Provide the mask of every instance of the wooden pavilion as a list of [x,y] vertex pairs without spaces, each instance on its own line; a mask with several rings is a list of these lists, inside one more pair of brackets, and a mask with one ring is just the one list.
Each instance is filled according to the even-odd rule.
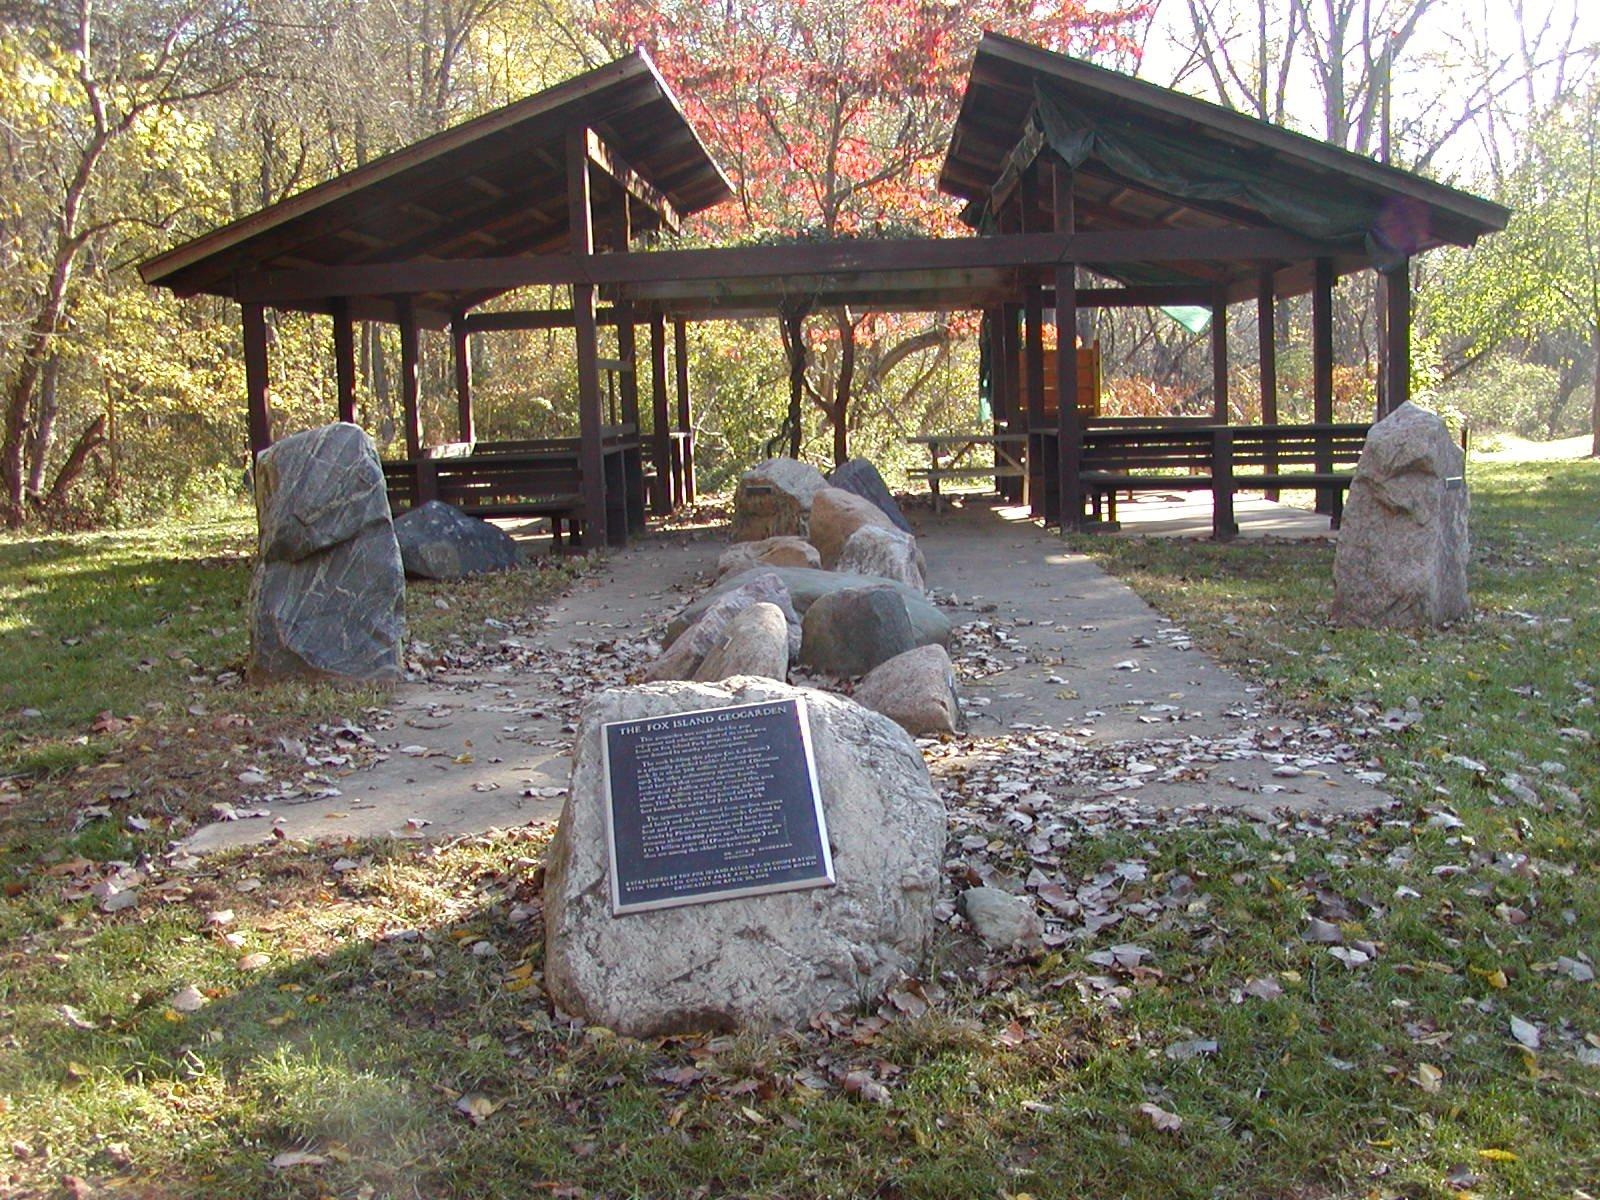
[[[1441,244],[1469,245],[1508,220],[1501,206],[1199,100],[991,33],[980,42],[939,185],[964,202],[974,236],[679,250],[635,247],[635,242],[727,197],[729,186],[642,51],[337,178],[142,265],[147,282],[237,298],[243,310],[252,448],[269,444],[263,307],[331,313],[342,418],[353,416],[352,320],[393,320],[401,326],[408,458],[387,468],[401,503],[437,495],[483,512],[542,512],[617,541],[642,521],[647,459],[653,508],[665,512],[693,492],[684,334],[687,321],[799,315],[846,305],[858,310],[984,312],[995,431],[1026,449],[1024,478],[1003,482],[1047,521],[1082,529],[1116,492],[1159,483],[1214,491],[1217,536],[1230,536],[1232,493],[1238,487],[1313,487],[1332,516],[1366,427],[1333,423],[1332,288],[1340,275],[1376,269],[1386,282],[1385,407],[1404,402],[1410,383],[1410,258]],[[1072,346],[1077,310],[1098,306],[1210,306],[1214,412],[1201,420],[1126,422],[1087,420],[1072,403],[1046,408],[1046,395],[1078,396],[1077,354],[1054,355],[1055,388],[1046,388],[1044,326],[1052,321]],[[466,338],[477,329],[573,328],[580,378],[580,437],[570,444],[475,442]],[[459,442],[430,456],[416,414],[416,329],[447,326],[454,336],[460,406]],[[1277,422],[1274,304],[1309,291],[1313,297],[1314,418],[1307,426]],[[1226,310],[1254,300],[1261,334],[1261,424],[1230,424]],[[536,283],[570,287],[570,309],[472,313],[484,300]],[[653,367],[652,432],[641,441],[634,329],[649,324]],[[667,403],[664,330],[670,320],[676,335],[677,430]],[[607,368],[620,372],[621,419],[606,425],[600,379]],[[617,324],[618,360],[599,357],[597,324]],[[791,438],[798,443],[799,387],[791,387]]]

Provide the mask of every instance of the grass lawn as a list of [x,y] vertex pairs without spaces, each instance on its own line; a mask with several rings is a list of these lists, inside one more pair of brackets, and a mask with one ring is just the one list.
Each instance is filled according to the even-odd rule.
[[[1084,540],[1083,547],[1288,705],[1369,724],[1389,709],[1420,715],[1377,750],[1399,809],[1341,821],[1166,826],[1073,841],[1057,872],[1068,892],[1112,863],[1138,862],[1121,901],[1183,897],[1040,959],[969,966],[951,949],[928,964],[931,1004],[902,999],[902,1012],[841,1014],[794,1035],[641,1042],[552,1020],[540,988],[540,833],[523,830],[428,848],[409,843],[277,845],[175,870],[158,857],[247,747],[290,725],[381,704],[382,695],[299,688],[256,695],[239,688],[245,525],[0,543],[0,774],[0,992],[0,1197],[69,1194],[207,1197],[663,1196],[842,1197],[1562,1197],[1600,1196],[1600,841],[1594,832],[1600,795],[1600,464],[1584,461],[1474,467],[1474,623],[1425,637],[1335,630],[1325,622],[1330,548]],[[435,605],[430,589],[413,589],[413,617],[436,640],[557,582],[534,573]],[[93,890],[121,863],[148,874],[138,906],[108,913]],[[1312,916],[1338,927],[1341,947],[1305,940]],[[1145,961],[1105,964],[1105,949],[1136,941]]]

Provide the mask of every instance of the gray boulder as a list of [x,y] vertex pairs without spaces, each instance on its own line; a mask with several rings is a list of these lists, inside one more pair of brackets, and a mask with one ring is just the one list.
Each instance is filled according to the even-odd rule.
[[[570,792],[548,854],[545,893],[545,984],[559,1009],[632,1037],[801,1025],[821,1010],[850,1011],[917,967],[932,932],[946,832],[945,812],[916,746],[894,723],[843,698],[765,680],[737,678],[720,685],[670,683],[604,691],[587,707],[577,736]],[[600,726],[608,722],[804,696],[836,880],[836,885],[611,916]]]
[[392,681],[402,678],[401,644],[404,628],[404,572],[391,519],[382,469],[369,437],[354,424],[336,423],[286,437],[257,458],[255,474],[259,539],[249,598],[251,641],[249,672],[251,679],[308,678]]
[[745,571],[757,566],[791,566],[821,568],[821,558],[816,548],[803,538],[792,535],[780,535],[756,541],[734,543],[719,556],[717,567],[718,576]]
[[961,728],[962,718],[953,666],[946,650],[938,645],[927,645],[897,655],[873,668],[854,690],[853,697],[857,702],[890,718],[914,736],[953,732]]
[[846,541],[835,565],[837,570],[899,581],[920,591],[926,588],[920,553],[915,537],[899,530],[865,525],[856,530]]
[[861,676],[886,661],[917,646],[904,599],[889,585],[840,590],[822,597],[810,606],[803,620],[799,661],[817,670],[839,676]]
[[791,601],[786,587],[775,570],[759,569],[739,576],[737,586],[715,591],[702,603],[696,603],[693,619],[680,626],[669,627],[666,652],[645,672],[646,681],[685,680],[692,678],[704,659],[725,640],[725,629],[738,613],[756,604],[767,603],[777,607],[785,618],[788,630],[787,647],[791,655],[799,649],[801,631],[800,618]]
[[705,656],[693,677],[696,682],[718,682],[734,676],[759,676],[781,681],[786,679],[790,656],[789,625],[783,610],[770,602],[758,602],[740,611],[727,623],[722,641]]
[[1336,623],[1359,626],[1412,627],[1434,626],[1466,618],[1470,612],[1467,581],[1469,534],[1463,453],[1440,418],[1408,402],[1372,427],[1363,450],[1344,512],[1335,552],[1333,618]]
[[1025,897],[1016,896],[999,889],[985,886],[968,889],[961,894],[959,902],[962,913],[978,935],[991,949],[1006,951],[1033,951],[1042,947],[1043,925],[1031,902]]
[[806,536],[813,495],[828,484],[819,470],[809,464],[788,457],[779,457],[758,464],[742,475],[736,487],[731,535],[733,541],[749,541],[784,535]]
[[857,574],[802,568],[764,567],[725,577],[717,582],[708,593],[686,607],[670,624],[667,631],[669,642],[679,636],[721,594],[739,587],[759,574],[772,573],[782,581],[797,613],[802,617],[818,598],[836,591],[885,585],[894,588],[904,599],[917,644],[948,644],[951,636],[951,622],[920,591],[905,584]]
[[440,580],[453,580],[472,575],[512,569],[522,564],[522,555],[514,540],[499,527],[468,515],[451,505],[435,500],[409,510],[394,521],[395,534],[400,546],[405,571],[408,576]]
[[870,501],[883,512],[898,529],[909,534],[913,530],[873,463],[865,458],[858,457],[848,461],[834,470],[826,479],[830,486],[854,493]]

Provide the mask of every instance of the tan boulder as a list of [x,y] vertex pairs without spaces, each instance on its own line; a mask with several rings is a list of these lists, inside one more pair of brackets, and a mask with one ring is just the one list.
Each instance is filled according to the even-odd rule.
[[935,644],[913,649],[882,662],[864,677],[853,693],[856,702],[893,720],[915,737],[957,731],[962,727],[962,715],[957,695],[955,674],[950,658],[942,646]]
[[891,530],[895,528],[890,518],[869,500],[850,492],[829,486],[821,489],[812,497],[809,540],[819,553],[824,567],[831,570],[836,564],[852,534],[866,525]]
[[721,642],[707,654],[693,676],[695,682],[716,683],[735,676],[760,676],[782,682],[786,681],[789,659],[789,626],[783,610],[773,603],[759,602],[736,614],[727,624]]
[[819,470],[810,464],[786,457],[779,457],[762,462],[742,475],[736,487],[731,535],[735,542],[759,540],[781,535],[805,535],[814,494],[828,485]]
[[795,535],[779,535],[755,541],[736,542],[720,555],[717,567],[718,577],[759,566],[773,566],[821,568],[820,556],[816,548],[803,538]]

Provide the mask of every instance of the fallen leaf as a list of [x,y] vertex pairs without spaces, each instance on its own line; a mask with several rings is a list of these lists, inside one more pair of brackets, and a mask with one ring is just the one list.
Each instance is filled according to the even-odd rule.
[[1158,1131],[1175,1133],[1180,1131],[1183,1127],[1183,1121],[1181,1117],[1165,1110],[1153,1103],[1146,1103],[1141,1105],[1139,1111],[1149,1119],[1154,1129]]
[[325,1165],[328,1160],[327,1156],[304,1151],[286,1151],[276,1155],[271,1159],[269,1165],[273,1168],[279,1170],[310,1166],[314,1167]]
[[1413,1077],[1414,1082],[1427,1094],[1437,1094],[1441,1091],[1444,1073],[1440,1068],[1431,1064],[1423,1063],[1418,1066]]
[[495,1101],[481,1093],[474,1092],[465,1094],[455,1101],[454,1108],[469,1118],[475,1125],[481,1124],[504,1106],[505,1101]]
[[170,997],[168,1002],[172,1009],[180,1013],[188,1014],[196,1012],[205,1006],[209,1002],[206,996],[193,984],[180,989]]
[[1509,1021],[1510,1031],[1515,1040],[1523,1046],[1530,1050],[1540,1049],[1541,1035],[1537,1026],[1513,1015]]

